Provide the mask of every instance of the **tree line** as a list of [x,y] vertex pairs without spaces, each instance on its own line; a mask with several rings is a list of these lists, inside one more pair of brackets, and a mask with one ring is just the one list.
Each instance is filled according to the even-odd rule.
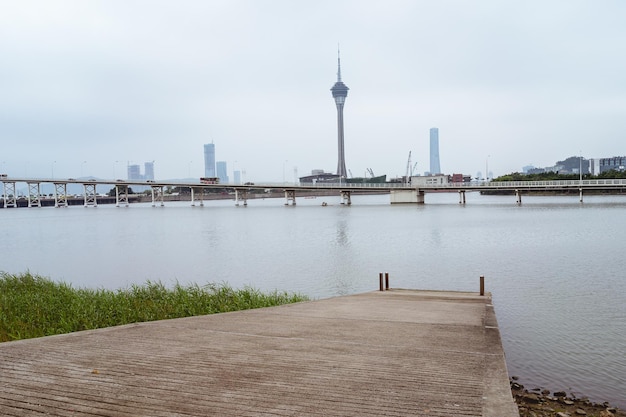
[[[493,179],[493,181],[501,182],[512,181],[544,181],[567,180],[580,180],[580,174],[576,173],[572,173],[562,174],[558,172],[550,171],[546,172],[529,174],[516,172],[504,175]],[[626,171],[608,170],[597,175],[587,174],[583,174],[581,178],[585,180],[594,179],[626,179]]]

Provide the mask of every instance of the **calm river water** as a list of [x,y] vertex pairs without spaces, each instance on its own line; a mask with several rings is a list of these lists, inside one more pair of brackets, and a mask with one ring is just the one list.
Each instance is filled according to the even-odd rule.
[[377,290],[379,272],[389,272],[391,287],[478,291],[480,274],[486,277],[486,290],[492,292],[510,372],[529,388],[540,387],[571,392],[626,408],[626,268],[623,262],[626,233],[626,197],[586,197],[582,205],[576,197],[524,197],[523,205],[517,207],[514,196],[482,196],[470,193],[465,206],[459,205],[457,194],[426,194],[426,205],[389,205],[389,196],[353,196],[351,207],[339,205],[339,197],[299,198],[297,207],[283,207],[284,199],[250,200],[248,207],[235,207],[233,201],[205,202],[205,207],[190,207],[189,202],[166,203],[165,208],[136,203],[127,208],[102,205],[96,207],[0,209],[1,240],[0,245],[0,270],[12,273],[29,271],[77,286],[115,289],[150,280],[167,283],[227,283],[236,288],[247,285],[263,290],[298,292],[317,298]]

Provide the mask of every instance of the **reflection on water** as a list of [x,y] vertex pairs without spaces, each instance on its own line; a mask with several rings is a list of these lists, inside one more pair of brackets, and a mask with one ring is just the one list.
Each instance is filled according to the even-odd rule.
[[425,206],[389,205],[389,196],[353,196],[349,208],[325,196],[328,206],[322,207],[317,199],[299,199],[297,207],[283,207],[283,199],[250,200],[248,207],[235,207],[232,201],[209,202],[203,207],[190,207],[188,203],[172,203],[161,209],[142,204],[120,209],[113,206],[27,209],[0,209],[2,271],[22,272],[27,270],[80,286],[117,288],[152,280],[186,283],[226,282],[235,287],[249,285],[264,290],[297,291],[317,298],[377,290],[379,272],[389,272],[391,287],[478,291],[478,276],[486,276],[486,287],[493,295],[510,373],[519,376],[525,385],[570,390],[588,395],[595,400],[608,400],[625,409],[626,341],[626,281],[623,277],[621,244],[626,226],[626,197],[587,197],[582,205],[576,197],[526,197],[520,207],[513,196],[488,197],[468,192],[466,206],[458,205],[458,194],[427,195]]

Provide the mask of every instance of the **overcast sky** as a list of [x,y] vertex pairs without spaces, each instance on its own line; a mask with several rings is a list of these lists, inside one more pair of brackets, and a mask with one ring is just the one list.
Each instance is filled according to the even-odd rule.
[[409,150],[420,174],[429,169],[429,128],[439,127],[441,171],[474,175],[488,168],[496,175],[519,171],[526,165],[547,166],[573,155],[594,158],[626,154],[626,4],[623,0],[425,1],[318,0],[310,1],[277,0],[171,1],[145,0],[67,1],[0,0],[0,170],[14,176],[126,178],[126,165],[155,161],[156,179],[195,177],[204,175],[203,144],[214,142],[217,160],[227,161],[229,170],[244,170],[249,181],[279,181],[309,174],[312,168],[335,172],[337,165],[336,109],[330,90],[336,80],[338,43],[341,49],[342,79],[350,89],[344,111],[346,165],[354,176],[363,176],[367,168],[390,177],[405,175]]

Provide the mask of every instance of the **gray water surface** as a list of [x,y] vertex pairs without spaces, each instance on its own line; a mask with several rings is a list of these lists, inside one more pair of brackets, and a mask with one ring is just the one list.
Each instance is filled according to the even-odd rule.
[[483,196],[469,192],[466,205],[459,205],[457,194],[426,194],[426,205],[389,205],[389,196],[352,196],[352,206],[342,206],[338,197],[299,198],[297,207],[285,207],[282,199],[250,200],[248,207],[235,207],[233,201],[206,202],[204,207],[191,207],[189,202],[167,203],[164,208],[138,203],[127,208],[102,205],[96,207],[0,209],[0,224],[3,238],[0,242],[0,270],[12,273],[29,271],[77,286],[116,289],[149,280],[185,284],[227,283],[234,287],[251,286],[265,291],[277,289],[320,298],[377,290],[379,272],[389,272],[392,287],[404,288],[478,291],[479,275],[486,276],[486,290],[492,293],[510,372],[529,388],[540,387],[571,392],[626,408],[626,284],[623,257],[626,234],[626,197],[585,196],[585,203],[580,204],[577,197],[525,197],[523,205],[516,205],[514,196]]

